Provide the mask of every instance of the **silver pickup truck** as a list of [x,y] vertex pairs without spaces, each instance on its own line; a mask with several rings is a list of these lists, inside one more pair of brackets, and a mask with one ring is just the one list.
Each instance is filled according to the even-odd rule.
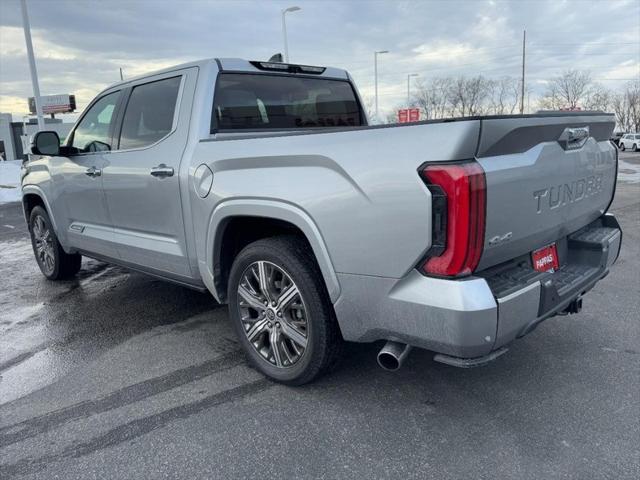
[[614,195],[618,152],[609,140],[614,124],[613,115],[586,112],[466,118],[369,127],[361,100],[348,72],[332,68],[230,59],[211,59],[182,65],[110,86],[89,104],[62,147],[55,132],[39,132],[33,139],[31,159],[23,167],[23,202],[37,262],[47,279],[65,279],[79,271],[82,255],[121,265],[196,289],[207,290],[221,303],[226,303],[239,340],[253,365],[267,376],[290,385],[308,382],[335,366],[346,341],[363,342],[386,341],[377,358],[382,367],[398,369],[412,346],[435,352],[434,360],[461,367],[480,366],[503,354],[512,343],[549,317],[580,311],[583,295],[606,275],[619,254],[622,230],[608,209]]

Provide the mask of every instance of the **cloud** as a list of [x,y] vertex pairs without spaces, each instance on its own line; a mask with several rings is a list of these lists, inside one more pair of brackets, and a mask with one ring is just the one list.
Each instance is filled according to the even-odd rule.
[[602,78],[603,80],[628,79],[636,77],[636,78],[640,78],[640,60],[632,61],[634,60],[627,60],[614,67],[607,71],[603,72]]
[[422,44],[412,49],[416,54],[414,60],[419,61],[425,64],[431,64],[454,63],[458,62],[462,59],[468,59],[470,55],[483,55],[482,51],[464,43],[437,40],[427,44]]
[[[418,73],[423,81],[436,76],[481,74],[489,77],[520,76],[522,29],[527,28],[527,76],[534,93],[544,91],[544,81],[569,68],[590,70],[594,79],[614,88],[626,83],[626,78],[638,76],[640,3],[632,0],[601,2],[588,0],[448,1],[298,1],[303,10],[287,15],[291,59],[295,62],[348,68],[365,96],[373,96],[373,50],[390,50],[379,58],[380,109],[388,111],[405,101],[407,73]],[[81,108],[99,91],[119,79],[120,67],[128,77],[189,60],[211,57],[238,57],[263,60],[282,50],[281,10],[291,5],[291,0],[261,1],[234,1],[86,0],[28,1],[42,94],[75,93]],[[26,111],[26,97],[32,95],[18,0],[0,0],[0,109],[19,115]]]

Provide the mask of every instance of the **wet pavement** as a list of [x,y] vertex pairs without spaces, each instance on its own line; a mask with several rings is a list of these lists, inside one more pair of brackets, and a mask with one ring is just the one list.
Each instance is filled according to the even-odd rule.
[[[350,345],[340,370],[307,387],[290,388],[268,382],[246,364],[223,307],[216,304],[213,297],[85,258],[80,276],[71,281],[55,283],[43,279],[33,258],[19,204],[0,205],[0,478],[247,478],[366,478],[639,478],[640,472],[640,323],[638,319],[640,288],[640,185],[630,172],[622,172],[613,209],[624,228],[623,251],[611,274],[586,296],[582,314],[551,319],[512,346],[511,351],[487,367],[465,371],[433,362],[428,352],[414,351],[401,371],[391,375],[374,364],[378,345]],[[627,165],[640,165],[636,157],[626,154]]]

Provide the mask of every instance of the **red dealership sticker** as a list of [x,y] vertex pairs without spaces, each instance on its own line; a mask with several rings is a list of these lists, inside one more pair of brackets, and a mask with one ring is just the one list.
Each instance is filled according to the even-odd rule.
[[559,263],[556,245],[555,243],[532,252],[532,260],[534,269],[541,272],[550,271],[556,271],[559,267]]

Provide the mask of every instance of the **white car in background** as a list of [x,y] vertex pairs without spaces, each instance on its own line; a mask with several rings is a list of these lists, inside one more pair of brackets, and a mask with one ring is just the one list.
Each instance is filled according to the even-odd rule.
[[619,146],[620,150],[625,151],[626,149],[630,149],[635,152],[638,151],[638,147],[640,144],[640,134],[626,134],[622,136],[619,142]]

